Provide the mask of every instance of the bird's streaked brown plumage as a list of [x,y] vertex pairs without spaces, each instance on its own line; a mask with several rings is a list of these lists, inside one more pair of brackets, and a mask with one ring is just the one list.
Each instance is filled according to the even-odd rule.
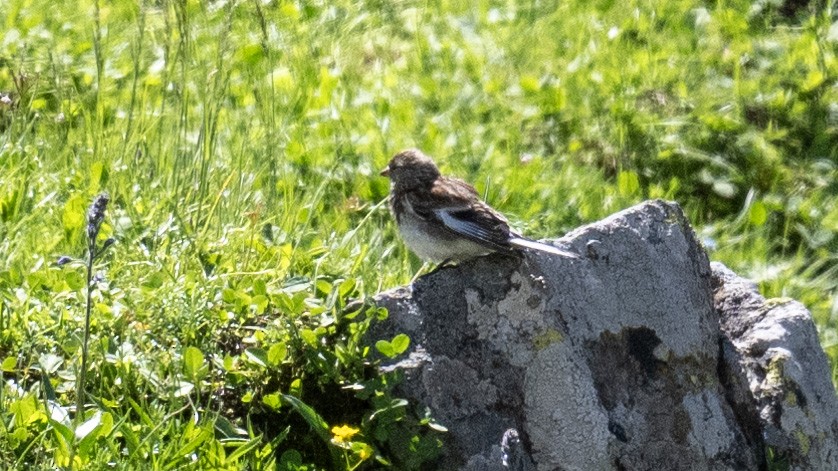
[[390,207],[405,243],[421,258],[430,261],[460,261],[494,252],[512,253],[523,248],[529,248],[561,256],[577,258],[576,255],[549,245],[527,239],[511,230],[505,217],[481,200],[473,187],[462,180],[441,175],[434,161],[417,149],[407,149],[396,154],[381,174],[391,179]]

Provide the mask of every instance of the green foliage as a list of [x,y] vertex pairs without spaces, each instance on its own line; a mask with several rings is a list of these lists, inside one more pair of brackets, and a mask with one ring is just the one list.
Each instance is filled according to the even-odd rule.
[[385,356],[389,358],[394,358],[406,351],[409,346],[410,341],[408,336],[404,334],[399,334],[394,337],[392,341],[378,340],[375,345],[377,350]]
[[[377,0],[212,2],[169,0],[132,2],[7,0],[0,7],[0,237],[0,467],[103,469],[114,463],[144,469],[418,469],[431,464],[445,438],[444,428],[394,395],[398,376],[377,374],[378,354],[391,361],[408,350],[410,338],[366,339],[366,330],[387,314],[350,302],[407,281],[422,267],[399,243],[385,208],[387,181],[376,176],[392,152],[418,145],[441,162],[444,170],[467,179],[530,236],[552,236],[650,197],[678,200],[713,256],[758,282],[765,295],[799,298],[811,309],[838,380],[838,65],[835,54],[838,31],[833,2],[728,1],[712,5],[696,1],[384,2]],[[115,240],[92,281],[87,405],[77,428],[72,427],[78,363],[82,355],[86,284],[83,262],[86,207],[92,196],[107,189],[112,199],[97,241]]]

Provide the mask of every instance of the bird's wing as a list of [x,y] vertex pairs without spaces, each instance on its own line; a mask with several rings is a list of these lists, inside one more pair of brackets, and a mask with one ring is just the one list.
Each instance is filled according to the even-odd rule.
[[442,177],[435,183],[430,192],[412,197],[410,203],[416,214],[428,220],[436,220],[445,230],[496,250],[507,251],[511,249],[509,242],[511,234],[507,221],[503,216],[480,200],[474,188],[461,180]]

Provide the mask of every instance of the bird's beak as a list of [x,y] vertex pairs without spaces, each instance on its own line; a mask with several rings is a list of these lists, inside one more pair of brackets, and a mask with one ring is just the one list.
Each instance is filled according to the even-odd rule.
[[387,166],[380,172],[380,175],[385,177],[389,177],[390,172],[390,168],[391,167]]

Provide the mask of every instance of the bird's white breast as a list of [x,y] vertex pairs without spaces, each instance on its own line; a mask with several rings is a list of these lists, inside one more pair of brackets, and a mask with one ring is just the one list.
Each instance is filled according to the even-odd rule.
[[463,260],[490,253],[491,250],[465,238],[448,233],[441,227],[434,227],[434,223],[429,222],[419,217],[410,205],[409,201],[405,201],[404,207],[398,225],[402,237],[407,246],[418,256],[425,260],[439,262],[448,260],[455,261]]

